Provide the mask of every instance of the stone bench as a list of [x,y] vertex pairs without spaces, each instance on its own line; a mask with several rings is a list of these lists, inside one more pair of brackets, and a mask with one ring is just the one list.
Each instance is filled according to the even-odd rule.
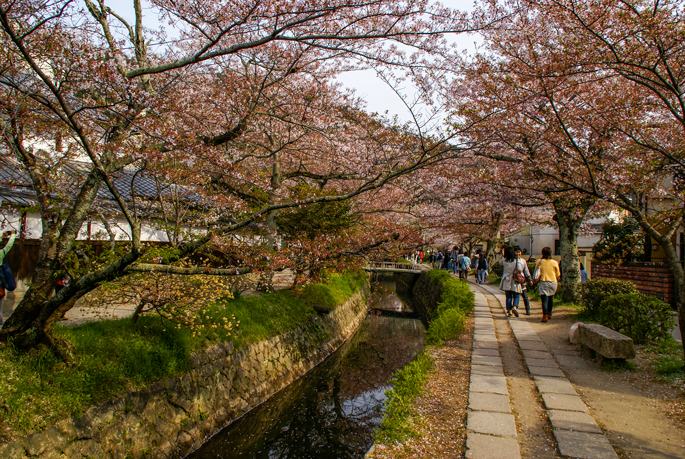
[[635,358],[636,354],[634,343],[632,339],[618,332],[604,326],[597,324],[587,324],[578,322],[571,327],[570,336],[571,342],[575,344],[580,343],[596,352],[606,358],[630,359]]

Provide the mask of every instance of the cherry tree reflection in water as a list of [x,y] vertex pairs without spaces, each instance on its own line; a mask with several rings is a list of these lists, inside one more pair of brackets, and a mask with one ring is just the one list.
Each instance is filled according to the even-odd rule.
[[423,327],[419,320],[368,316],[354,337],[319,367],[216,435],[199,450],[188,457],[193,458],[280,458],[287,459],[362,458],[372,443],[372,431],[381,421],[385,390],[389,388],[388,381],[394,372],[414,359],[423,348]]

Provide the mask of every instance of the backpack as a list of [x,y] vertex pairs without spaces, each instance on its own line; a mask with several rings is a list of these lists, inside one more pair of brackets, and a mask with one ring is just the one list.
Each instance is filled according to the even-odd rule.
[[518,261],[517,261],[513,275],[514,281],[515,282],[522,285],[526,283],[526,279],[524,273],[520,270],[518,268]]
[[469,258],[465,255],[461,258],[460,262],[460,266],[462,270],[468,270],[471,264],[470,258]]
[[478,264],[478,270],[488,270],[488,267],[486,258],[480,258]]

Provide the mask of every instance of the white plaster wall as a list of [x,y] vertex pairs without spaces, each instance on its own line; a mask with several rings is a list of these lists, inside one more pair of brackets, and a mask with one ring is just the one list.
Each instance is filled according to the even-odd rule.
[[17,213],[10,213],[3,209],[3,213],[0,216],[0,232],[15,230],[13,231],[19,231],[20,227],[20,215]]
[[[42,224],[39,213],[28,213],[26,218],[25,239],[40,239],[42,234]],[[130,240],[130,226],[126,220],[122,218],[113,218],[109,222],[111,228],[115,235],[116,241],[126,241]],[[165,231],[150,225],[143,224],[141,230],[141,240],[144,242],[152,241],[157,242],[169,242]],[[5,213],[0,215],[0,231],[13,230],[19,230],[20,224],[20,214]],[[93,240],[109,240],[109,235],[100,219],[91,221],[90,238]],[[183,227],[182,231],[186,233],[192,233],[198,235],[204,235],[208,230],[204,227]],[[82,240],[88,240],[88,224],[84,223],[79,232],[77,239]]]

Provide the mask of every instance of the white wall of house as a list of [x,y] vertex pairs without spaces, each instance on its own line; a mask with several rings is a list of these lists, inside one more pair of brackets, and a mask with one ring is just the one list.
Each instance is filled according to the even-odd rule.
[[[555,243],[559,238],[559,234],[558,229],[550,226],[539,227],[535,226],[531,226],[512,234],[509,238],[510,244],[519,246],[523,249],[526,249],[526,253],[539,257],[543,247],[550,247],[554,253],[555,247]],[[578,238],[578,249],[582,252],[590,252],[595,243],[599,241],[600,237],[600,233],[589,235],[584,235]]]
[[[40,239],[42,234],[42,224],[39,213],[31,212],[26,214],[26,224],[23,229],[24,239]],[[108,222],[112,231],[115,235],[116,241],[123,241],[130,240],[130,227],[127,221],[122,218],[111,218]],[[166,232],[150,225],[143,224],[141,230],[141,240],[144,242],[169,242]],[[3,212],[0,216],[0,231],[14,230],[19,231],[21,224],[21,217],[19,213]],[[90,226],[90,240],[109,240],[109,235],[106,230],[104,224],[99,220],[93,220]],[[89,240],[88,228],[88,224],[84,223],[78,234],[77,240]],[[192,232],[196,234],[205,234],[206,228],[185,227],[181,230],[185,232]]]

